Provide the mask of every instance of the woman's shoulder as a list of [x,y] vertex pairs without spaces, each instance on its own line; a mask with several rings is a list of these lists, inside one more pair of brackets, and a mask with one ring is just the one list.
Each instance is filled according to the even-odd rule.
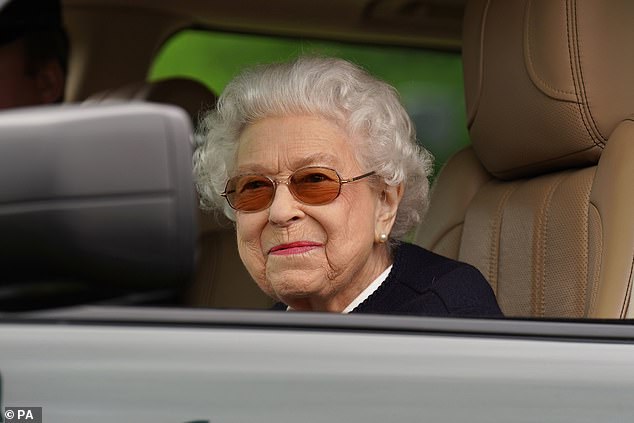
[[469,273],[474,271],[479,274],[479,271],[472,265],[440,255],[417,245],[405,242],[401,242],[397,247],[394,257],[395,266],[405,268],[402,270],[422,276],[431,283],[436,279],[457,270]]
[[395,255],[395,267],[399,267],[398,272],[400,282],[419,292],[432,291],[446,307],[450,315],[501,315],[493,290],[479,270],[470,264],[451,259],[437,254],[418,246],[407,243],[400,243]]

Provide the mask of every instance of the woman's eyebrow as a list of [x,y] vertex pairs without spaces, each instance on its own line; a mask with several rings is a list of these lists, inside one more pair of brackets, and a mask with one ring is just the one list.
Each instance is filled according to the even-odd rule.
[[[302,157],[296,159],[291,162],[292,170],[296,170],[304,167],[316,165],[337,166],[339,162],[334,154],[320,152],[319,153],[315,153]],[[234,172],[236,175],[243,174],[257,173],[258,174],[269,175],[276,172],[271,172],[271,169],[258,163],[247,163],[236,168]]]
[[254,173],[259,174],[266,174],[270,173],[270,169],[257,163],[250,163],[252,164],[247,164],[239,167],[235,169],[234,173],[237,175],[244,174],[250,174]]
[[292,162],[293,168],[297,169],[308,166],[315,165],[327,165],[332,166],[338,164],[337,156],[333,155],[334,154],[320,152],[308,155],[300,158]]

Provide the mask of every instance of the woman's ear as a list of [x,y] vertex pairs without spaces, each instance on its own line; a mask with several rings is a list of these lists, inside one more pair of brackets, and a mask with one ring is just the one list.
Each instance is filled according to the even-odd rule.
[[403,185],[402,183],[395,186],[385,185],[379,193],[379,206],[377,215],[376,230],[376,239],[381,239],[381,234],[389,235],[395,220],[398,208],[403,195]]
[[42,104],[48,104],[57,102],[62,100],[63,98],[65,86],[65,76],[61,66],[57,61],[58,60],[51,59],[39,67],[36,77],[36,81],[40,99]]

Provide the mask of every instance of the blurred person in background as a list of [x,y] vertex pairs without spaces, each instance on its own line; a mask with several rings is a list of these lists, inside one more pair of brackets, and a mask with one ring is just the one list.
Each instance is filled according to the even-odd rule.
[[69,41],[62,22],[60,0],[11,0],[0,11],[0,109],[58,103],[63,102],[69,52]]

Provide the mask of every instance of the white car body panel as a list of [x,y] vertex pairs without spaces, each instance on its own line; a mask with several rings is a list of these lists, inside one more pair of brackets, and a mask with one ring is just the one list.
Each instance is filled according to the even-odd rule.
[[[202,322],[193,326],[170,319],[167,310],[163,321],[128,321],[124,324],[102,320],[93,324],[85,320],[71,324],[5,323],[0,328],[0,369],[2,376],[3,406],[42,406],[45,423],[88,422],[180,423],[193,421],[226,422],[411,422],[415,421],[476,422],[570,422],[629,421],[634,415],[634,367],[631,363],[634,347],[630,342],[611,340],[538,339],[534,337],[485,334],[420,333],[338,327],[334,323],[357,316],[299,316],[313,322],[313,327],[277,327],[254,323],[262,316],[273,315],[278,321],[287,318],[292,326],[294,317],[287,313],[265,313],[195,312],[200,317],[218,314],[229,321],[238,314],[253,323],[234,327]],[[419,319],[372,316],[387,323],[420,322],[421,328],[449,319]],[[480,322],[483,327],[508,324],[503,321]],[[327,322],[319,328],[318,320]]]

